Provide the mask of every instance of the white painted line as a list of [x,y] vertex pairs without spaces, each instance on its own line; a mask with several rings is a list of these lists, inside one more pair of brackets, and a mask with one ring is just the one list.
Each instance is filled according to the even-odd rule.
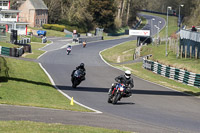
[[40,55],[37,59],[38,59],[43,56],[43,55],[47,53],[47,51],[44,52],[44,53]]
[[[62,94],[70,100],[72,99],[72,98],[60,90],[55,84],[53,80],[49,74],[44,68],[41,64],[40,62],[39,64],[40,66],[46,74],[50,80],[53,86]],[[73,99],[74,103],[75,103],[83,107],[95,112],[96,113],[103,113],[99,111],[84,105],[74,100]]]

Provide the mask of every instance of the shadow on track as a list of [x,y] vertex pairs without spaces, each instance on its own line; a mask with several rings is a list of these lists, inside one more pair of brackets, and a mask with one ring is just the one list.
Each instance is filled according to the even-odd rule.
[[[169,90],[165,91],[149,90],[140,90],[132,89],[132,93],[133,95],[137,94],[150,95],[156,95],[171,96],[189,96],[189,95],[179,92]],[[56,86],[61,90],[77,91],[81,91],[85,92],[83,91],[91,92],[95,92],[108,93],[108,89],[110,88],[105,88],[89,87],[81,87],[73,88],[70,86]]]
[[134,105],[136,103],[130,102],[124,102],[118,101],[117,104],[114,105]]

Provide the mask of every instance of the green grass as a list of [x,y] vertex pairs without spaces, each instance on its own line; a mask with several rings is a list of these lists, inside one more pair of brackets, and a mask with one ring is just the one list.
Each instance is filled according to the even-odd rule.
[[102,54],[104,58],[107,62],[114,63],[119,63],[128,61],[133,59],[133,54],[136,47],[136,41],[129,41],[131,42],[127,42],[122,45],[123,44],[118,45],[113,48],[110,48],[108,53],[107,49],[106,51],[102,51]]
[[1,81],[5,81],[0,83],[1,88],[0,95],[0,103],[2,104],[21,105],[32,106],[50,108],[63,109],[67,110],[82,111],[88,111],[90,110],[84,108],[77,105],[71,106],[70,104],[70,100],[69,100],[56,90],[51,84],[48,78],[41,68],[39,66],[37,63],[19,60],[9,58],[5,58],[0,61],[4,60],[3,71],[1,71],[1,75],[4,75],[4,77],[1,77]]
[[4,42],[0,42],[0,46],[11,48],[15,47],[19,47],[18,46],[13,44]]
[[44,51],[39,50],[39,48],[44,47],[44,46],[48,44],[46,43],[39,43],[35,42],[37,43],[32,42],[31,45],[32,53],[26,53],[22,56],[26,58],[36,59],[42,54],[46,51]]
[[53,36],[56,37],[65,37],[66,33],[58,31],[46,29],[40,28],[35,28],[29,27],[29,29],[32,29],[37,31],[38,30],[45,30],[46,32],[46,36],[49,37]]
[[0,121],[0,132],[7,133],[129,133],[131,132],[127,132],[118,130],[107,129],[94,127],[82,126],[65,125],[61,124],[49,124],[38,122],[20,121],[4,121],[6,122]]

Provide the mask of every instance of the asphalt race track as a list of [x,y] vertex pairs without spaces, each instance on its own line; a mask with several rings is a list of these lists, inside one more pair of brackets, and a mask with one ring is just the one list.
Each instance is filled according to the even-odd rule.
[[[85,49],[80,45],[73,46],[72,51],[68,56],[66,53],[66,49],[62,47],[68,43],[60,38],[50,38],[54,43],[42,49],[48,51],[48,52],[39,58],[38,60],[50,75],[58,88],[78,102],[93,109],[103,112],[102,114],[92,113],[81,113],[58,110],[52,110],[36,108],[17,107],[1,105],[0,114],[4,114],[6,110],[10,113],[8,118],[4,115],[0,115],[0,120],[26,120],[41,121],[45,122],[84,125],[94,126],[141,132],[157,132],[192,133],[196,133],[200,132],[200,99],[160,86],[138,78],[133,75],[135,86],[133,89],[133,96],[129,98],[124,98],[116,105],[108,104],[107,101],[108,96],[107,93],[109,88],[114,81],[115,77],[124,73],[125,72],[112,67],[104,62],[99,55],[100,51],[118,44],[128,41],[136,39],[136,37],[130,37],[114,40],[103,41],[88,43]],[[82,62],[85,63],[86,69],[86,80],[84,81],[75,89],[71,87],[71,81],[70,76],[72,71]],[[165,22],[160,18],[154,17],[156,22],[160,21],[164,22],[160,25],[164,26]],[[16,109],[16,112],[8,111],[9,108]],[[144,28],[149,29],[150,27],[150,23]],[[153,16],[146,16],[150,20]],[[24,111],[23,115],[18,115]],[[63,117],[68,115],[68,118]]]

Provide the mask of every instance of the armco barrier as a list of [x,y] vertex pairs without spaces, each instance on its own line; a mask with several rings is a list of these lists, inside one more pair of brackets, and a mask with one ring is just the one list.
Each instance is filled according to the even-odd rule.
[[200,74],[193,73],[186,70],[174,68],[175,67],[171,67],[160,64],[160,63],[149,60],[146,59],[148,58],[143,58],[143,68],[147,69],[154,72],[155,73],[167,78],[178,81],[178,82],[186,84],[190,86],[194,86],[199,88],[200,86]]

